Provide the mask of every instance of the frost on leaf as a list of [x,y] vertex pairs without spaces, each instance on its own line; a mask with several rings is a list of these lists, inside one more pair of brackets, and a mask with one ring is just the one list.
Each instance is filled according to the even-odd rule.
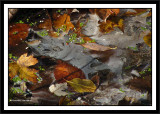
[[38,82],[37,81],[37,76],[38,75],[34,74],[38,72],[38,70],[29,68],[28,67],[36,64],[37,62],[38,64],[38,60],[31,55],[29,56],[28,57],[26,52],[25,54],[21,55],[19,59],[18,59],[16,63],[10,63],[9,66],[9,75],[11,78],[11,79],[17,75],[22,79],[26,79],[34,83]]

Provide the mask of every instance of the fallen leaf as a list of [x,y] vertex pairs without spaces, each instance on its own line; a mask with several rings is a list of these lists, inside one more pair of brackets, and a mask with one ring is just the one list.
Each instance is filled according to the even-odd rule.
[[37,62],[38,64],[38,60],[37,59],[32,56],[34,55],[27,56],[27,53],[26,53],[22,55],[21,55],[17,61],[17,63],[19,66],[28,67],[36,64]]
[[110,15],[117,15],[120,11],[120,9],[89,9],[89,11],[93,14],[95,14],[96,13],[102,20],[106,20]]
[[75,78],[69,81],[66,82],[75,90],[75,91],[80,93],[89,92],[94,92],[96,89],[96,87],[94,83],[90,80],[86,79]]
[[139,15],[146,12],[147,11],[149,10],[147,9],[133,9],[133,11],[128,11],[125,13],[123,14],[126,16],[134,15],[132,16],[136,15]]
[[97,75],[96,75],[92,77],[91,80],[96,86],[97,87],[98,87],[100,82],[99,83],[100,77]]
[[73,100],[68,98],[66,96],[62,97],[59,101],[59,105],[61,106],[74,105],[75,104],[75,100],[74,102]]
[[53,84],[49,87],[49,91],[52,93],[53,93],[58,96],[64,96],[68,94],[68,93],[63,90],[66,90],[68,88],[67,83],[62,83],[58,84]]
[[[63,31],[68,32],[69,30],[74,28],[74,26],[70,21],[70,16],[66,14],[62,15],[61,15],[58,17],[53,21],[53,26],[57,29],[61,29],[62,27],[63,30]],[[65,31],[63,28],[64,26],[65,27]]]
[[60,83],[67,82],[64,80],[72,80],[74,78],[79,78],[84,79],[85,77],[84,73],[79,69],[71,65],[66,62],[60,61],[60,60],[56,63],[58,63],[55,68],[54,71],[54,75],[57,82]]
[[144,42],[150,47],[151,47],[151,43],[152,41],[151,36],[151,32],[149,33],[144,37],[143,38]]
[[25,41],[25,39],[28,35],[30,26],[27,24],[18,23],[16,24],[9,25],[9,46],[12,46],[10,47],[14,46],[13,47],[17,45],[20,44],[24,39]]
[[34,65],[39,62],[38,61],[36,58],[33,58],[33,55],[27,56],[27,53],[26,53],[22,55],[21,55],[19,59],[18,59],[16,63],[9,63],[9,75],[11,78],[11,79],[17,75],[22,79],[26,79],[34,83],[38,82],[37,81],[37,75],[35,73],[39,72],[37,71],[39,70],[33,69],[28,68],[29,66]]
[[113,48],[101,45],[94,43],[84,43],[86,44],[82,44],[82,46],[88,49],[96,51],[105,51],[115,49],[118,47]]
[[45,21],[44,19],[44,22],[39,24],[38,27],[38,28],[42,29],[51,30],[52,28],[52,21],[50,19],[46,19]]
[[106,22],[102,22],[98,23],[101,25],[99,25],[100,29],[100,32],[104,33],[108,33],[114,30],[115,27],[117,27],[123,32],[124,32],[123,19],[119,19],[118,23],[117,24],[114,20],[110,19],[112,20],[106,20]]

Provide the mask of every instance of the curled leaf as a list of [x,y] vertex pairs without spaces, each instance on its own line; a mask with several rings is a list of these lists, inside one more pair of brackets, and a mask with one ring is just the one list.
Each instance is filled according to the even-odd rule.
[[96,89],[96,87],[94,83],[90,80],[86,79],[75,78],[69,81],[66,82],[75,90],[75,91],[80,93],[87,92],[94,92]]
[[82,44],[82,46],[88,49],[96,51],[105,51],[113,49],[116,49],[118,47],[113,48],[101,45],[94,43],[84,43],[86,44]]

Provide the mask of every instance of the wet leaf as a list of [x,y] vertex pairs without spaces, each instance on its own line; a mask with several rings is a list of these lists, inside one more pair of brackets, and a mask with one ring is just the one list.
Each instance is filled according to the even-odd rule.
[[45,21],[44,19],[44,22],[39,24],[38,27],[38,28],[42,29],[51,30],[52,28],[52,23],[50,19],[46,19]]
[[146,12],[147,11],[149,10],[147,9],[133,9],[133,11],[128,11],[123,15],[128,16],[133,15],[133,16],[142,14]]
[[66,62],[61,61],[59,60],[57,65],[56,66],[54,70],[54,75],[57,82],[60,83],[67,82],[64,80],[72,80],[74,78],[79,78],[84,79],[85,77],[84,73],[79,69],[71,65]]
[[99,86],[100,80],[99,82],[100,78],[98,75],[96,75],[92,77],[91,80],[96,86],[97,88]]
[[64,96],[68,94],[68,93],[63,90],[66,90],[68,88],[67,85],[67,83],[62,83],[58,84],[52,84],[49,88],[50,92],[53,93],[58,96]]
[[121,11],[118,9],[89,9],[90,12],[94,14],[95,13],[103,20],[107,19],[110,15],[116,15]]
[[86,79],[75,78],[69,81],[66,82],[75,90],[75,91],[80,93],[87,92],[94,92],[96,89],[96,87],[94,83],[90,80]]
[[22,55],[21,55],[19,59],[18,59],[16,63],[10,63],[9,66],[9,75],[11,78],[11,79],[17,75],[20,77],[18,78],[25,79],[26,79],[34,83],[38,82],[37,81],[37,75],[35,73],[39,72],[37,71],[39,70],[33,69],[28,68],[29,66],[34,65],[39,62],[38,61],[38,60],[31,55],[27,57],[27,53],[26,53]]
[[66,27],[64,31],[67,32],[71,29],[75,28],[74,27],[74,26],[70,21],[70,16],[66,14],[62,15],[61,15],[54,20],[53,22],[53,26],[57,29],[63,28],[62,29],[64,28],[62,27]]
[[84,43],[86,44],[82,44],[82,46],[88,49],[96,51],[105,51],[115,49],[118,47],[113,48],[101,45],[94,43]]
[[30,26],[28,24],[16,23],[18,24],[13,24],[9,26],[9,46],[15,46],[19,44],[24,40],[25,40],[25,39],[28,35],[29,31],[28,31]]
[[106,20],[106,22],[101,22],[99,26],[100,28],[100,32],[104,33],[108,33],[114,30],[115,27],[118,27],[123,33],[124,31],[123,19],[119,19],[118,23],[117,23],[113,20]]
[[75,105],[75,101],[73,101],[73,100],[68,98],[66,96],[62,97],[59,101],[59,105],[62,106],[71,105]]
[[150,47],[151,47],[151,39],[152,41],[151,36],[151,32],[149,33],[144,37],[143,38],[144,42]]

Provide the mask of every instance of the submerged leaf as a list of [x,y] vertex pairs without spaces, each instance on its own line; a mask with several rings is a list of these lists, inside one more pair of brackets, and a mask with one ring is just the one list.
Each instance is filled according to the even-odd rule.
[[29,30],[29,25],[27,24],[18,23],[16,24],[10,25],[9,28],[9,46],[15,46],[19,44],[24,40],[26,40],[24,39],[28,36]]
[[96,89],[96,87],[94,83],[90,80],[86,79],[75,78],[70,81],[67,81],[67,82],[75,91],[80,93],[87,92],[94,92]]

